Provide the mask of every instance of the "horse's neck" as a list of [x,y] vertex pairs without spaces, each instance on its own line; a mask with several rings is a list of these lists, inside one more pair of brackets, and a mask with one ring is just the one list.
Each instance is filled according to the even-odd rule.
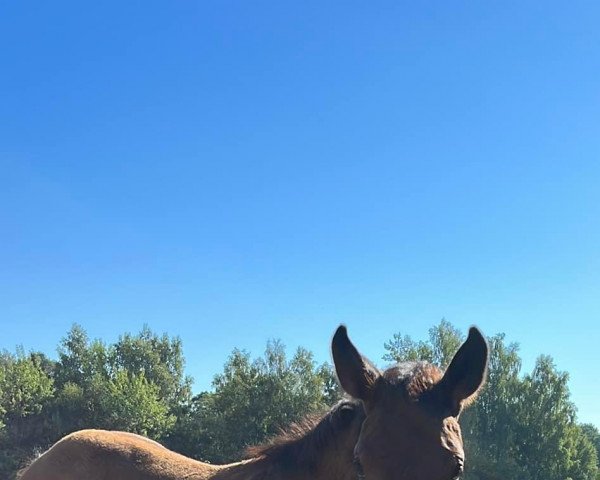
[[[363,419],[362,406],[360,411],[350,425],[338,432],[324,444],[319,446],[317,455],[306,458],[290,458],[287,454],[270,456],[268,453],[245,461],[221,467],[221,469],[210,480],[356,480],[357,476],[353,465],[354,449],[358,439]],[[310,442],[311,433],[307,433],[305,441]],[[306,445],[306,451],[313,446]]]
[[210,480],[356,480],[356,474],[352,463],[354,444],[349,443],[342,448],[342,443],[336,448],[325,449],[319,462],[311,468],[302,467],[293,469],[275,462],[268,458],[258,458],[228,465],[221,468]]

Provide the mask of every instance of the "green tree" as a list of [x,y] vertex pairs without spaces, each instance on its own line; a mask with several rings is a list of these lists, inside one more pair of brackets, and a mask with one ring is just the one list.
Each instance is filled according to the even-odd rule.
[[141,373],[136,374],[123,370],[117,370],[108,381],[98,376],[93,379],[90,394],[98,399],[96,405],[97,409],[94,413],[94,426],[98,428],[127,431],[159,439],[163,437],[175,423],[175,417],[169,413],[169,405],[160,395],[160,390],[159,386],[150,381]]
[[[106,345],[98,340],[90,341],[84,329],[75,324],[62,341],[59,350],[59,360],[56,365],[55,374],[58,391],[54,407],[55,422],[57,437],[82,428],[111,428],[145,433],[158,440],[168,434],[178,413],[190,399],[191,379],[183,375],[184,362],[180,339],[167,336],[158,336],[145,326],[139,334],[123,334],[114,345]],[[137,404],[137,411],[131,408]]]
[[44,403],[53,396],[53,381],[42,369],[37,356],[26,356],[22,349],[18,349],[15,356],[7,354],[3,355],[2,366],[2,373],[0,377],[0,404],[9,419],[24,418],[30,415],[39,414],[42,410]]
[[[4,364],[1,355],[0,358],[0,398],[4,396],[2,388],[5,382],[6,374],[6,368]],[[4,423],[6,411],[1,401],[0,403],[0,435],[1,435],[6,424]]]
[[17,353],[13,355],[5,352],[0,356],[0,411],[4,412],[3,417],[4,426],[0,431],[0,478],[8,478],[15,470],[21,466],[24,460],[37,443],[46,441],[47,407],[54,394],[53,381],[44,370],[38,354],[26,355],[22,349],[17,349]]
[[56,389],[56,398],[52,406],[52,413],[54,420],[54,437],[59,438],[66,434],[83,428],[95,426],[100,409],[99,404],[100,396],[92,394],[92,386],[100,381],[108,382],[112,369],[108,360],[110,355],[110,348],[99,340],[90,341],[86,332],[80,325],[75,324],[61,341],[58,350],[59,358],[54,367],[54,374]]
[[428,341],[421,341],[415,342],[409,336],[398,333],[394,335],[392,339],[384,344],[385,353],[383,359],[389,362],[416,361],[421,360],[430,362],[443,368],[447,367],[463,340],[462,334],[446,320],[443,318],[439,324],[429,329],[429,337]]
[[525,466],[521,465],[513,453],[516,432],[514,412],[516,403],[520,401],[520,379],[521,363],[517,344],[506,344],[504,334],[498,334],[488,338],[490,354],[487,383],[474,405],[463,413],[461,421],[464,434],[465,446],[469,456],[467,477],[486,479],[514,478],[527,479],[528,475]]
[[596,456],[599,469],[600,467],[600,432],[597,427],[592,424],[583,424],[580,426],[582,434],[586,436],[594,447],[596,452]]
[[108,376],[110,367],[107,361],[109,353],[107,348],[101,341],[97,340],[90,342],[87,334],[83,328],[75,323],[61,342],[58,349],[59,359],[56,365],[54,374],[57,388],[61,388],[68,383],[78,385],[82,387],[87,386],[91,380],[95,375]]
[[568,374],[557,370],[551,358],[547,356],[540,356],[537,361],[533,372],[525,376],[521,385],[521,397],[513,411],[516,425],[515,444],[515,452],[520,461],[527,464],[529,474],[533,480],[572,478],[584,480],[595,480],[597,469],[594,447],[575,422],[575,406],[570,400],[568,385]]
[[176,418],[176,421],[168,435],[164,440],[167,447],[173,450],[188,456],[209,461],[216,462],[219,458],[210,453],[216,449],[211,444],[212,432],[208,429],[208,420],[214,409],[211,398],[215,395],[211,392],[203,392],[193,397],[188,403],[183,405]]
[[132,374],[143,375],[150,382],[158,387],[160,396],[172,405],[178,405],[183,402],[189,401],[191,396],[191,378],[184,375],[184,360],[181,340],[177,337],[172,338],[165,334],[160,337],[152,331],[146,325],[136,336],[128,333],[121,336],[110,352],[110,363],[113,368],[123,369]]

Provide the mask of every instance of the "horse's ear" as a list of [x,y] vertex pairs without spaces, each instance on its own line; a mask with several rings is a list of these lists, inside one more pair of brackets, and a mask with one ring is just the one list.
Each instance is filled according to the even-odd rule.
[[367,401],[372,398],[375,384],[380,375],[379,371],[366,359],[357,350],[348,337],[346,326],[342,325],[335,332],[332,342],[332,351],[333,359],[337,375],[340,383],[345,392],[355,398]]
[[452,360],[439,384],[442,389],[443,398],[450,410],[451,415],[458,416],[464,404],[468,404],[472,400],[485,381],[488,363],[488,345],[480,331],[475,327],[471,327],[467,339],[459,349]]

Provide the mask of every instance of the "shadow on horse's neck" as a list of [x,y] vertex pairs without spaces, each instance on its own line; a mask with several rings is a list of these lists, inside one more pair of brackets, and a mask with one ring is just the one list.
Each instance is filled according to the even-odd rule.
[[264,445],[250,448],[247,452],[251,459],[227,466],[213,480],[272,480],[289,479],[300,480],[304,479],[319,480],[356,480],[356,475],[353,465],[353,452],[366,414],[360,402],[346,400],[339,403],[322,418],[308,418],[297,424],[292,425],[287,431]]

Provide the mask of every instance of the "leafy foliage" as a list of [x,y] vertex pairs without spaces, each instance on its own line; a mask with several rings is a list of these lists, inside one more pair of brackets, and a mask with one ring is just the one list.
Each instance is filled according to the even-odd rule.
[[160,387],[150,381],[142,374],[131,373],[125,370],[118,370],[107,382],[96,376],[97,382],[93,382],[91,391],[98,397],[96,418],[94,423],[98,428],[128,431],[156,438],[160,438],[168,432],[175,422],[175,417],[169,413],[169,405],[160,394]]
[[28,356],[19,348],[15,356],[6,352],[0,356],[0,410],[3,414],[2,427],[0,431],[0,478],[7,478],[6,472],[10,472],[18,468],[21,460],[27,453],[30,444],[40,438],[44,438],[44,427],[46,423],[46,408],[53,396],[53,380],[46,373],[40,360],[42,356],[33,354]]
[[443,318],[440,324],[429,329],[429,337],[428,341],[424,341],[414,342],[409,336],[398,333],[394,335],[392,339],[384,344],[384,348],[388,351],[384,354],[383,359],[389,362],[416,361],[419,360],[427,361],[443,368],[447,367],[463,341],[461,333]]

